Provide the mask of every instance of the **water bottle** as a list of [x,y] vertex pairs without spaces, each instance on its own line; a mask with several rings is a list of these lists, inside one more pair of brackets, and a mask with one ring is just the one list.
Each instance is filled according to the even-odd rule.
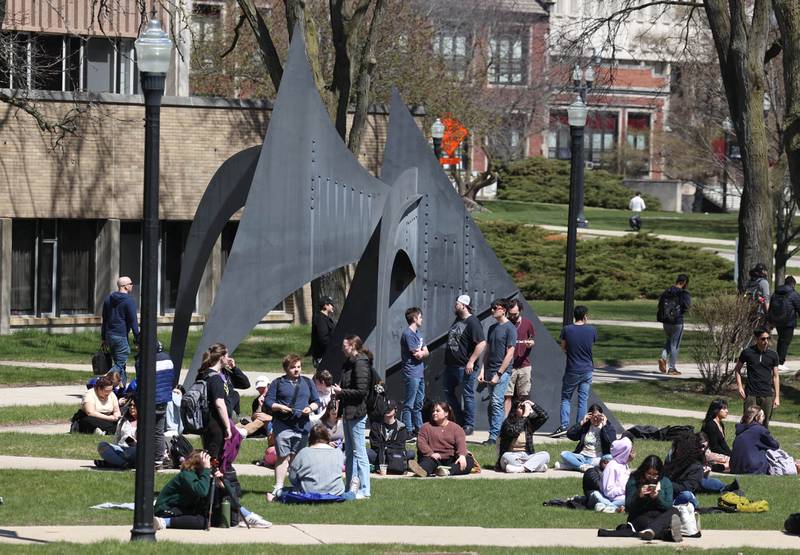
[[231,518],[231,505],[229,497],[224,497],[221,503],[220,510],[221,513],[219,527],[222,528],[230,528]]

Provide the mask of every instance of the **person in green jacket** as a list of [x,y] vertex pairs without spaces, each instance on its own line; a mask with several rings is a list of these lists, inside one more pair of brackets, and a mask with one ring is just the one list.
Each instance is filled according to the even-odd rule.
[[598,530],[598,536],[631,537],[637,536],[645,540],[659,539],[665,541],[682,542],[681,521],[678,511],[673,507],[673,489],[671,481],[663,475],[663,463],[657,455],[649,455],[631,475],[626,485],[625,494],[625,508],[628,514],[627,522],[612,530]]
[[[166,528],[193,529],[206,529],[211,481],[211,456],[205,451],[195,450],[182,462],[180,472],[166,484],[159,494],[154,509],[154,529],[159,530]],[[241,506],[241,513],[247,522],[242,521],[239,525],[266,529],[272,525],[259,515]],[[223,475],[218,469],[213,476],[220,480]]]

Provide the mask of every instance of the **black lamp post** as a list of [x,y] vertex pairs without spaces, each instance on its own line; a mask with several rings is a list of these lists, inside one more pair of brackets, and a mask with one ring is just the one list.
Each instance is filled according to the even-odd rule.
[[139,343],[142,350],[140,369],[137,375],[138,411],[134,522],[131,532],[131,541],[155,541],[155,531],[153,527],[153,510],[155,450],[154,439],[155,417],[155,369],[157,330],[157,297],[159,214],[159,137],[161,100],[164,92],[166,74],[169,68],[172,43],[153,14],[143,34],[135,42],[137,58],[145,104],[144,198],[143,205],[143,250],[141,304],[141,333]]
[[582,205],[582,197],[584,174],[584,131],[588,109],[582,98],[578,96],[568,108],[568,121],[570,126],[571,144],[570,179],[570,186],[567,252],[565,280],[563,322],[564,327],[572,322],[575,290],[577,228],[579,224],[579,210]]
[[[575,64],[572,75],[573,88],[584,105],[586,104],[587,93],[592,89],[595,78],[595,74],[591,65],[584,70],[582,70],[579,64]],[[584,228],[588,227],[588,223],[584,215],[584,194],[583,171],[581,171],[581,180],[576,195],[578,227]],[[580,151],[580,163],[584,165],[584,149],[582,144]],[[576,157],[573,150],[571,158],[573,165]],[[585,127],[586,119],[584,115],[582,127]],[[574,148],[574,140],[571,148]],[[580,133],[583,135],[583,128]],[[592,60],[595,61],[594,55]],[[571,127],[574,125],[570,122]]]
[[445,131],[445,127],[441,120],[442,119],[437,118],[431,127],[431,134],[433,143],[433,147],[436,158],[440,161],[442,154],[442,140]]

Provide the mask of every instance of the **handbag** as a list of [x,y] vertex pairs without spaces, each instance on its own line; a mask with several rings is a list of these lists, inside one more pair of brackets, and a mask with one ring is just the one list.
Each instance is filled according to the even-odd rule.
[[766,455],[769,465],[769,475],[797,475],[797,468],[795,465],[795,460],[784,449],[770,449],[766,451]]
[[92,367],[94,375],[104,375],[110,370],[113,365],[112,357],[108,349],[104,347],[97,351],[92,358]]
[[686,503],[678,505],[674,507],[677,510],[681,520],[681,535],[687,537],[694,537],[699,533],[699,529],[695,515],[694,505],[691,503]]

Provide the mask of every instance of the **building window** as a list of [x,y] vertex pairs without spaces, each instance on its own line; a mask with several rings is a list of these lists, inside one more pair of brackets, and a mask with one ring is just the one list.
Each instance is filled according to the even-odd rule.
[[524,85],[527,81],[528,41],[528,34],[526,29],[521,28],[499,32],[489,40],[490,54],[488,73],[488,80],[490,84],[501,85]]
[[[613,112],[590,112],[584,132],[585,160],[599,166],[608,165],[610,161],[616,157],[618,113]],[[569,159],[571,155],[570,142],[570,132],[566,112],[551,113],[548,143],[548,158]]]
[[648,144],[650,132],[650,116],[647,114],[629,114],[628,119],[628,123],[626,135],[628,145],[636,150],[644,151],[648,149]]
[[138,75],[135,63],[133,40],[102,37],[89,38],[54,35],[20,33],[16,34],[0,34],[0,88],[64,91],[85,91],[130,94],[138,93]]
[[119,272],[120,276],[126,276],[130,277],[133,283],[137,285],[130,293],[134,298],[138,306],[140,306],[141,278],[141,265],[142,229],[141,222],[137,221],[130,222],[121,222],[120,225]]
[[469,63],[469,56],[471,48],[471,34],[467,29],[453,28],[442,30],[435,35],[433,46],[434,54],[440,58],[449,74],[459,80],[465,79]]
[[182,259],[191,224],[191,222],[171,221],[161,222],[161,247],[160,251],[161,283],[161,314],[174,313],[177,301]]
[[213,42],[218,32],[221,20],[222,12],[222,6],[218,4],[196,3],[192,5],[192,13],[191,24],[193,35],[193,40],[198,44],[208,44]]
[[92,313],[94,309],[94,253],[98,227],[95,220],[15,220],[12,224],[12,314],[23,314],[41,316],[54,316]]

